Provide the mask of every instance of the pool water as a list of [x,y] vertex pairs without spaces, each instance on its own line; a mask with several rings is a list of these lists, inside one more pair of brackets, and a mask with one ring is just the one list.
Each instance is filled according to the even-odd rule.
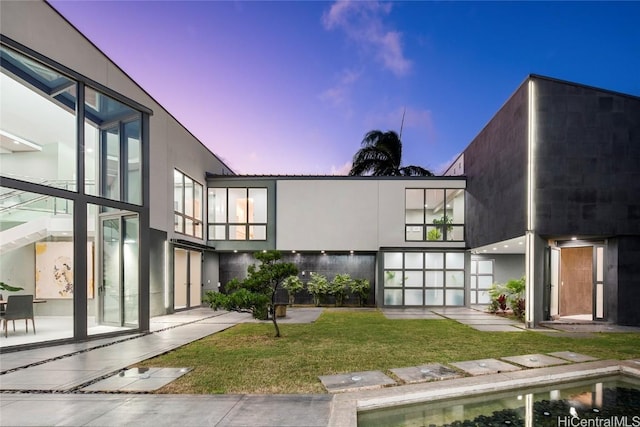
[[640,380],[635,378],[616,376],[528,389],[520,389],[459,399],[451,399],[435,402],[362,412],[358,414],[358,427],[405,426],[409,427],[452,426],[541,426],[622,425],[640,427]]

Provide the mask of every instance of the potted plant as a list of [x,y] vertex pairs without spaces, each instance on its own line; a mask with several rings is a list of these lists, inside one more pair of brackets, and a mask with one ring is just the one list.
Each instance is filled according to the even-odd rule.
[[[23,290],[25,288],[12,286],[6,283],[0,281],[0,291],[16,292],[17,291]],[[0,300],[4,300],[4,298],[0,293]]]
[[432,223],[438,227],[432,229],[428,231],[427,236],[427,240],[441,240],[444,233],[445,225],[448,234],[453,230],[452,222],[453,224],[453,218],[445,216],[443,216],[439,219],[434,219]]

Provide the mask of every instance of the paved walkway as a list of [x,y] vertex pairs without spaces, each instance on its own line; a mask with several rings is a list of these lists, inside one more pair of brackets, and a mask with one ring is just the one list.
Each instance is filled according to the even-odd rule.
[[395,309],[384,309],[383,312],[388,319],[429,319],[433,320],[442,319],[452,319],[480,331],[493,332],[520,332],[524,330],[524,324],[514,320],[498,316],[482,311],[471,308],[461,307],[446,307],[442,308],[417,308]]
[[[207,307],[151,319],[150,334],[142,334],[0,354],[0,426],[108,426],[128,424],[162,426],[174,425],[191,426],[211,425],[218,426],[327,426],[331,411],[332,395],[190,395],[116,394],[89,393],[101,379],[113,379],[127,367],[243,322],[255,322],[248,314],[215,312]],[[287,318],[281,319],[281,323],[302,323],[314,321],[322,313],[320,307],[289,310]]]
[[[339,419],[341,400],[330,394],[306,395],[176,395],[91,392],[101,380],[114,378],[129,366],[243,322],[255,322],[249,315],[214,311],[204,308],[151,319],[151,333],[142,334],[0,354],[0,418],[0,426],[107,426],[128,424],[162,426],[170,425],[193,426],[316,426],[341,425]],[[483,317],[487,315],[472,309],[457,309],[385,311],[386,316],[393,318],[451,318],[474,327],[494,321]],[[323,308],[291,308],[281,323],[304,323],[314,321],[322,313]]]

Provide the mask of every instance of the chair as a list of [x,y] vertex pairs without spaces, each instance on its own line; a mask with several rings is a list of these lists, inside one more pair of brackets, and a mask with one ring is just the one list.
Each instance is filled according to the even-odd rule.
[[8,335],[8,322],[10,319],[13,323],[13,328],[15,333],[15,320],[25,319],[25,326],[27,334],[28,332],[28,319],[32,319],[33,330],[35,336],[35,324],[33,310],[33,295],[13,295],[8,297],[5,312],[2,314],[1,319],[4,323],[4,333],[6,338]]

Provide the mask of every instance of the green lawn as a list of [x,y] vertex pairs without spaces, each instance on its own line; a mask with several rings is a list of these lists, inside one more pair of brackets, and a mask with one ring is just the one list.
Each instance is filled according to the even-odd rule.
[[566,350],[590,355],[602,359],[624,359],[640,357],[640,333],[609,333],[593,334],[594,338],[573,338],[549,336],[538,332],[481,332],[451,320],[387,320],[380,311],[339,311],[325,310],[318,320],[311,324],[285,324],[280,326],[283,338],[275,338],[272,324],[240,324],[228,330],[205,338],[137,365],[153,367],[193,367],[193,371],[160,390],[163,393],[325,393],[318,376],[357,371],[380,370],[388,374],[390,369],[435,362],[441,363]]

